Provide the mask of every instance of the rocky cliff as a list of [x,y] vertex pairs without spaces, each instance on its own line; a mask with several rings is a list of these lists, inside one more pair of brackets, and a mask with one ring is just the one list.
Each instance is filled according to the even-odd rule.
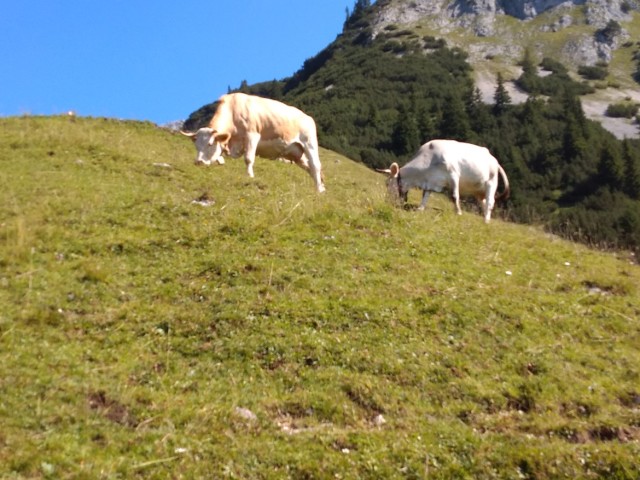
[[445,15],[455,19],[467,15],[481,16],[486,15],[492,16],[498,14],[511,16],[520,20],[529,20],[543,13],[560,7],[564,9],[575,7],[584,7],[586,15],[587,22],[596,26],[604,26],[609,20],[626,21],[631,20],[630,11],[638,6],[627,0],[507,0],[413,0],[407,1],[383,2],[383,12],[387,19],[395,17],[394,21],[402,23],[413,21],[426,15]]
[[629,32],[623,27],[606,32],[608,25],[622,25],[626,22],[632,22],[634,13],[638,11],[638,0],[456,0],[381,0],[376,5],[372,28],[374,37],[391,26],[421,26],[437,32],[441,35],[460,34],[486,38],[495,38],[495,43],[484,42],[485,48],[475,52],[480,55],[505,54],[509,56],[517,55],[522,50],[523,42],[540,43],[540,36],[549,35],[563,31],[566,42],[560,48],[561,56],[573,63],[591,65],[601,61],[610,62],[613,51],[629,39]]

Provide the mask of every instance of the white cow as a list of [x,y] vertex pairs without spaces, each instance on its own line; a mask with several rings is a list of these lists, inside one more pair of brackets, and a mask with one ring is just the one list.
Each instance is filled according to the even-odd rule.
[[213,162],[224,163],[223,152],[235,158],[244,155],[248,176],[254,177],[253,168],[256,154],[265,158],[276,159],[280,157],[294,162],[309,173],[314,181],[318,192],[324,192],[315,121],[309,116],[298,109],[270,99],[238,93],[221,96],[217,109],[208,126],[200,129],[194,133],[181,132],[193,139],[197,150],[196,164],[209,165]]
[[[389,169],[377,170],[389,175],[388,188],[393,198],[406,202],[409,189],[416,188],[424,190],[419,210],[424,210],[431,191],[441,192],[445,189],[450,190],[458,214],[462,214],[459,200],[460,194],[473,196],[482,204],[485,222],[489,223],[495,200],[508,198],[510,190],[507,176],[495,157],[486,148],[453,140],[432,140],[421,147],[412,160],[401,168],[394,162]],[[499,174],[502,177],[506,189],[497,196]]]

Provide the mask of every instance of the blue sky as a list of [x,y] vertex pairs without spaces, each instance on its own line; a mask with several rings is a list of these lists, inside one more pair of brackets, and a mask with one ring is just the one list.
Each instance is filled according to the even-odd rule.
[[103,116],[124,119],[149,120],[160,124],[185,118],[194,110],[227,92],[228,87],[237,88],[243,79],[250,83],[284,78],[298,70],[304,62],[332,42],[341,31],[346,17],[346,8],[352,9],[356,0],[180,0],[57,0],[13,1],[3,0],[0,14],[0,116],[57,114],[72,110],[82,116]]

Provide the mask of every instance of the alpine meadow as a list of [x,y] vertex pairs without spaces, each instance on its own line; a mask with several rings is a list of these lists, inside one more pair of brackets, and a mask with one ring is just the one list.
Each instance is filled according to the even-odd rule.
[[193,145],[181,136],[148,123],[60,116],[0,119],[0,263],[0,478],[241,478],[245,479],[316,478],[424,478],[637,479],[640,474],[640,271],[627,254],[597,251],[546,233],[542,228],[501,221],[499,206],[489,226],[471,205],[458,217],[446,197],[434,196],[425,212],[396,208],[387,201],[383,176],[337,153],[321,148],[327,193],[315,194],[310,176],[295,166],[258,158],[255,179],[247,178],[243,160],[229,160],[225,166],[199,168],[193,165]]
[[[0,117],[0,479],[406,479],[638,480],[640,476],[640,79],[640,3],[636,0],[489,0],[356,0],[335,40],[288,77],[215,92],[180,125],[208,156],[258,145],[257,120],[241,139],[229,114],[211,122],[220,94],[242,92],[281,101],[309,115],[306,142],[318,139],[322,178],[305,173],[300,121],[278,124],[274,109],[263,108],[273,127],[262,154],[296,161],[302,166],[257,157],[251,179],[243,159],[226,158],[224,165],[194,166],[194,143],[177,131],[147,122],[70,115]],[[425,141],[450,138],[489,148],[508,175],[511,197],[497,204],[487,225],[477,202],[465,201],[459,216],[446,194],[432,194],[424,211],[418,211],[421,191],[411,191],[405,206],[395,204],[380,169],[397,173]],[[480,91],[478,79],[495,81],[495,89]],[[255,103],[242,120],[257,118]],[[594,101],[603,114],[593,119]]]

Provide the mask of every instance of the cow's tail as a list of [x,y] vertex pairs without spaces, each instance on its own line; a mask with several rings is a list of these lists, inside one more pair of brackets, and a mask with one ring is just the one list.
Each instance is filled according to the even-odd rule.
[[510,194],[510,187],[508,179],[506,174],[502,167],[498,165],[500,176],[502,177],[504,185],[504,189],[500,194],[496,193],[495,200],[498,201],[506,200],[509,198]]

